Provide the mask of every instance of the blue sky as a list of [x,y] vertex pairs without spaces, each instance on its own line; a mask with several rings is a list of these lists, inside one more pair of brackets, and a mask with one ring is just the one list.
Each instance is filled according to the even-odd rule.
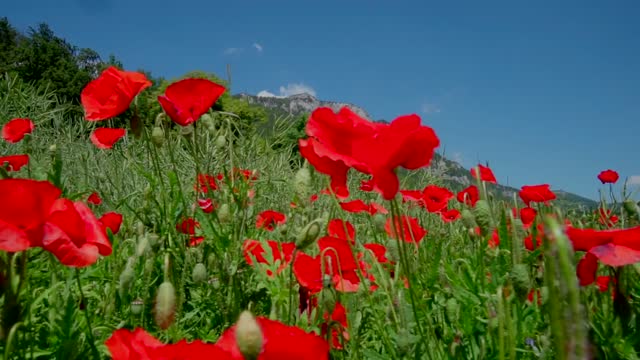
[[224,77],[227,63],[232,68],[232,92],[288,94],[305,89],[322,99],[350,102],[365,108],[373,118],[391,120],[402,114],[416,113],[439,134],[445,154],[468,167],[488,161],[500,182],[516,187],[543,183],[595,199],[602,187],[596,177],[600,170],[611,168],[640,185],[640,1],[395,1],[294,1],[116,0],[23,0],[4,3],[3,14],[20,30],[46,21],[57,34],[77,46],[93,48],[106,58],[112,52],[131,70],[143,68],[158,76],[177,77],[191,70],[206,70]]

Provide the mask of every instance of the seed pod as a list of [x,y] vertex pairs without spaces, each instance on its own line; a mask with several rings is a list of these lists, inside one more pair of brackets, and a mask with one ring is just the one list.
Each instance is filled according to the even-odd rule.
[[248,311],[243,311],[240,316],[236,324],[235,335],[238,348],[245,360],[256,360],[262,351],[263,339],[263,335],[259,325],[253,315]]
[[175,315],[176,296],[174,286],[170,282],[166,281],[160,285],[156,298],[155,311],[155,319],[156,323],[161,329],[165,330],[173,323]]
[[204,264],[202,263],[197,263],[193,269],[192,275],[192,279],[195,284],[199,284],[204,283],[207,279],[207,270]]

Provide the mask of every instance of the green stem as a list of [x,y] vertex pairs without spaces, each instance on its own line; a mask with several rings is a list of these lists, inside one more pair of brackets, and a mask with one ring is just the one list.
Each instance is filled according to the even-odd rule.
[[95,345],[95,340],[93,334],[93,330],[89,313],[88,308],[88,303],[84,302],[86,301],[82,287],[80,276],[80,271],[76,267],[75,271],[75,275],[77,282],[77,284],[80,295],[81,304],[84,304],[84,311],[86,320],[88,328],[87,336],[93,353],[96,359],[100,358],[99,353]]

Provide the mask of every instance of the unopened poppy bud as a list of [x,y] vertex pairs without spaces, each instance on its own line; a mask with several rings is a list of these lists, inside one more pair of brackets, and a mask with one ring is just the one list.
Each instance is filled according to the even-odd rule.
[[156,323],[161,329],[165,330],[174,322],[176,299],[175,290],[173,285],[170,282],[166,281],[160,285],[156,298],[155,311],[155,319]]
[[450,323],[456,323],[458,319],[459,309],[460,311],[460,306],[456,299],[457,298],[452,297],[447,300],[446,305],[446,316]]
[[207,127],[214,125],[213,123],[213,119],[211,115],[207,113],[205,113],[200,117],[199,124],[200,124]]
[[180,134],[186,138],[190,137],[193,133],[194,130],[193,125],[189,124],[189,125],[180,127]]
[[400,328],[396,336],[396,344],[398,351],[399,355],[405,355],[409,353],[411,349],[412,345],[412,337],[408,330],[404,328]]
[[121,298],[125,297],[131,287],[132,284],[135,277],[134,264],[135,266],[135,258],[131,257],[127,260],[124,271],[120,275],[119,282],[119,286],[118,290]]
[[130,307],[132,315],[138,315],[142,313],[144,303],[143,302],[141,299],[137,299],[133,301],[132,302]]
[[48,150],[50,151],[48,152],[55,153],[57,150],[57,146],[56,144],[52,144],[52,146],[51,144]]
[[530,287],[530,281],[528,269],[525,264],[517,264],[513,266],[510,274],[510,278],[512,282],[514,289],[518,295],[518,296],[522,297],[526,296],[529,291]]
[[479,200],[473,210],[474,217],[481,230],[483,235],[489,234],[493,228],[493,220],[490,209],[489,204],[486,200]]
[[152,142],[155,146],[160,147],[164,144],[165,138],[164,132],[162,128],[160,127],[154,127],[152,131],[151,138]]
[[336,295],[333,289],[325,287],[321,291],[321,303],[324,310],[325,311],[329,313],[333,312],[334,309],[337,302]]
[[138,236],[143,236],[145,232],[145,227],[143,222],[139,221],[136,223],[136,232]]
[[299,199],[307,199],[309,191],[311,184],[311,174],[308,167],[301,167],[296,173],[294,179],[294,193],[297,195]]
[[139,257],[147,253],[149,248],[149,239],[147,235],[144,235],[139,238],[137,243],[136,250],[136,256]]
[[400,260],[398,244],[396,240],[391,239],[387,242],[386,246],[387,250],[387,258],[392,262],[396,263]]
[[464,225],[468,228],[474,229],[477,225],[475,218],[475,217],[472,212],[467,209],[463,209],[461,213],[461,218]]
[[628,214],[630,216],[636,216],[640,213],[640,209],[638,205],[639,204],[634,201],[630,199],[623,201],[623,206],[625,210]]
[[262,351],[263,341],[263,335],[259,325],[253,315],[248,311],[243,311],[240,316],[236,324],[235,335],[238,348],[245,360],[256,360]]
[[380,213],[376,213],[373,217],[373,221],[377,231],[382,232],[385,230],[386,220],[386,216]]
[[154,259],[152,258],[148,258],[145,262],[144,267],[144,271],[146,276],[147,276],[151,275],[154,271]]
[[207,279],[207,270],[204,264],[202,263],[197,263],[193,269],[192,275],[192,279],[195,284],[199,284],[204,283]]
[[217,211],[217,215],[220,222],[224,224],[224,223],[228,223],[231,219],[231,214],[229,205],[227,203],[222,203]]
[[295,243],[297,250],[302,250],[315,242],[319,235],[321,230],[321,226],[322,220],[320,219],[316,219],[304,227],[299,233],[296,239]]
[[226,139],[224,135],[220,135],[216,138],[215,143],[216,147],[219,149],[223,149],[226,145]]

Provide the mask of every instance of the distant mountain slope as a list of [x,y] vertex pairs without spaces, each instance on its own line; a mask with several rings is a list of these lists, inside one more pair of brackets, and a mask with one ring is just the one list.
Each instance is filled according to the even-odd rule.
[[[261,106],[267,109],[272,117],[280,117],[287,116],[296,117],[310,113],[318,107],[329,107],[336,111],[345,106],[364,118],[372,120],[371,116],[362,108],[353,104],[331,101],[322,101],[307,93],[284,97],[277,97],[273,96],[265,97],[242,93],[233,96],[246,100],[249,104]],[[438,178],[443,179],[444,183],[453,190],[458,191],[475,182],[469,171],[457,162],[437,154],[429,168]],[[563,208],[596,209],[598,202],[561,190],[553,189],[557,196],[555,204]],[[491,186],[498,198],[511,199],[518,194],[519,189],[502,185]]]

